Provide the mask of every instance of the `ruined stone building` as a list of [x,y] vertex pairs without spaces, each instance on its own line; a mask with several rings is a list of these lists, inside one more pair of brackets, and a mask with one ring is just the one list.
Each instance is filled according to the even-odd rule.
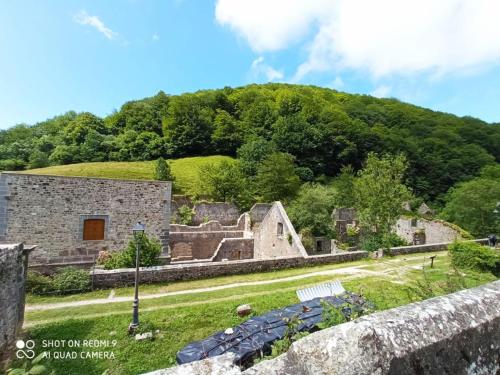
[[0,178],[0,243],[24,243],[28,245],[39,245],[30,257],[30,265],[51,264],[51,265],[68,264],[87,266],[94,264],[94,257],[102,250],[117,251],[123,249],[131,238],[131,232],[134,224],[140,221],[146,225],[146,233],[157,238],[162,243],[164,256],[168,255],[168,242],[170,218],[171,183],[159,181],[123,180],[22,174],[18,173],[1,173]]
[[[52,176],[15,173],[1,173],[0,178],[0,243],[21,243],[38,246],[30,257],[30,266],[46,266],[73,265],[91,267],[100,251],[119,251],[125,248],[132,235],[131,231],[137,221],[145,224],[147,234],[160,240],[163,248],[162,257],[164,262],[199,261],[218,261],[244,259],[265,259],[292,256],[308,256],[281,203],[257,204],[248,212],[241,215],[234,205],[227,203],[214,203],[204,202],[194,205],[193,225],[171,224],[171,182]],[[174,212],[182,203],[182,199],[173,202]]]
[[[170,246],[172,262],[193,261],[217,261],[251,259],[265,259],[292,256],[308,256],[281,203],[276,202],[272,204],[255,204],[249,212],[236,216],[237,210],[235,211],[232,205],[225,203],[202,203],[202,211],[207,222],[195,225],[170,224]],[[198,211],[198,205],[194,206],[195,216]],[[214,219],[223,219],[223,223]],[[226,213],[233,212],[232,217]]]

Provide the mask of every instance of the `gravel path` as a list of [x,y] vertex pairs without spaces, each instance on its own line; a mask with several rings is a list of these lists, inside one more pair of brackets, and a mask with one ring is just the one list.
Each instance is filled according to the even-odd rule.
[[[386,261],[374,263],[381,270],[375,270],[365,269],[371,265],[349,266],[328,270],[319,271],[281,278],[275,279],[257,281],[241,282],[216,286],[204,288],[192,289],[152,294],[142,294],[139,299],[153,299],[171,296],[202,293],[240,287],[262,285],[298,280],[304,279],[317,276],[351,276],[355,277],[380,276],[392,278],[400,278],[408,271],[421,266],[409,265],[400,266],[406,260],[418,258],[418,256],[409,256],[404,258],[390,259]],[[110,295],[106,298],[88,300],[43,304],[27,304],[25,310],[28,311],[34,311],[93,305],[125,302],[129,302],[133,301],[133,296],[115,296],[115,291],[111,290]],[[395,276],[390,274],[395,272]]]

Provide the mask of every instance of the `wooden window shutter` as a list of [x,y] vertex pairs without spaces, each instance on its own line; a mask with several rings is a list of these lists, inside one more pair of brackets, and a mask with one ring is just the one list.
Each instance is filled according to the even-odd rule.
[[83,232],[83,240],[104,240],[105,236],[105,219],[88,219],[84,221]]

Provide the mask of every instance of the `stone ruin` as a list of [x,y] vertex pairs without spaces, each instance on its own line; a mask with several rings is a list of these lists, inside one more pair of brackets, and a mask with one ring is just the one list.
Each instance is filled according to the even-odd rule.
[[[307,254],[281,203],[276,201],[272,204],[255,204],[249,212],[241,214],[234,223],[228,219],[232,214],[233,220],[237,211],[236,206],[226,203],[205,203],[201,205],[204,218],[210,221],[195,225],[170,224],[170,249],[171,261],[175,263],[179,262],[220,261],[252,259],[267,259],[279,257],[302,256]],[[210,220],[214,218],[222,218],[224,224],[217,220]],[[197,205],[194,209],[196,215]]]

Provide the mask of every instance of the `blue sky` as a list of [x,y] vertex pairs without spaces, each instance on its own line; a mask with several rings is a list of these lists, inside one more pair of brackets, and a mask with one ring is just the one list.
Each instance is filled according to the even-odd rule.
[[443,0],[443,5],[436,5],[430,0],[404,0],[405,8],[398,8],[394,0],[379,0],[375,9],[365,0],[192,0],[24,1],[0,2],[0,103],[0,129],[19,123],[34,123],[70,110],[89,111],[104,116],[127,101],[153,95],[160,90],[174,94],[202,89],[244,85],[253,82],[293,82],[331,87],[342,91],[392,97],[437,110],[478,117],[490,122],[500,122],[500,28],[495,18],[500,8],[496,0]]

